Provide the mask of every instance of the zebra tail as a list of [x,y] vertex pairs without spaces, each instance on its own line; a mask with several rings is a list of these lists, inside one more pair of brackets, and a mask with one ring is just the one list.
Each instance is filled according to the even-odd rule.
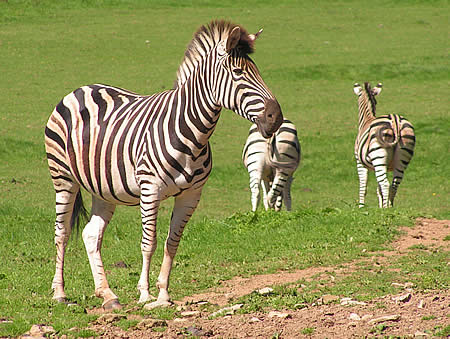
[[70,224],[72,230],[75,225],[75,227],[77,236],[78,238],[79,232],[80,224],[83,220],[87,220],[88,218],[87,210],[84,206],[82,198],[81,190],[79,190],[76,197],[74,205],[71,219]]
[[[394,147],[398,142],[398,135],[391,126],[381,126],[376,132],[376,138],[381,147],[386,148]],[[394,138],[395,139],[391,142],[386,140],[384,136],[384,132],[388,130],[391,130]]]

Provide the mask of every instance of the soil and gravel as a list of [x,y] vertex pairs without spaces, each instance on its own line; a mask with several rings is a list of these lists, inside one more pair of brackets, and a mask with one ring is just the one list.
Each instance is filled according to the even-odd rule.
[[[242,296],[263,288],[279,284],[291,283],[332,270],[342,276],[356,268],[355,261],[339,268],[327,267],[319,267],[291,272],[281,272],[276,274],[253,276],[249,278],[236,277],[232,280],[223,282],[221,287],[213,291],[187,297],[177,303],[182,315],[180,318],[164,322],[149,319],[135,318],[142,323],[126,332],[114,325],[119,317],[105,314],[90,328],[100,334],[102,338],[181,338],[185,337],[218,338],[335,338],[400,337],[423,338],[432,337],[433,329],[448,326],[450,322],[450,290],[417,292],[412,285],[406,284],[401,287],[403,292],[398,295],[389,295],[361,304],[344,299],[340,296],[324,296],[320,302],[298,310],[290,310],[249,314],[239,314],[229,311],[230,315],[210,319],[211,313],[205,311],[202,306],[205,302],[225,307],[230,299]],[[371,259],[378,262],[388,260],[393,257],[407,254],[413,245],[424,245],[431,249],[438,248],[448,251],[448,237],[450,233],[450,220],[418,219],[415,227],[402,227],[403,235],[392,244],[392,250],[380,253]]]

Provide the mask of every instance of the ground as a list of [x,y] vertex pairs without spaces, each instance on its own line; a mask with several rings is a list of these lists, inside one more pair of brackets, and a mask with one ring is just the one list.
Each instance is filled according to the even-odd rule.
[[[337,269],[330,267],[319,267],[293,272],[282,272],[275,274],[254,276],[249,278],[237,277],[229,281],[225,281],[219,289],[206,293],[190,296],[176,303],[184,316],[162,324],[150,319],[141,325],[125,331],[114,325],[117,318],[105,316],[92,325],[91,329],[98,333],[102,333],[101,338],[172,338],[195,337],[226,338],[360,338],[371,337],[406,337],[421,338],[432,337],[432,330],[437,327],[449,326],[450,294],[449,290],[422,292],[416,291],[412,285],[404,284],[401,295],[388,295],[363,304],[343,305],[344,301],[339,296],[325,296],[314,305],[308,305],[304,308],[296,310],[288,310],[274,314],[268,312],[249,314],[233,314],[210,319],[211,313],[206,311],[200,306],[206,302],[225,307],[229,299],[238,297],[269,286],[298,281],[333,269],[338,276],[355,269],[355,261]],[[450,233],[450,220],[418,219],[415,226],[402,228],[403,234],[392,246],[393,250],[371,258],[375,264],[388,260],[393,256],[401,256],[410,251],[412,246],[421,244],[431,248],[448,248],[448,237]],[[158,327],[165,330],[161,332],[156,331]],[[391,320],[382,319],[386,316],[390,316]],[[394,300],[399,297],[404,300]]]

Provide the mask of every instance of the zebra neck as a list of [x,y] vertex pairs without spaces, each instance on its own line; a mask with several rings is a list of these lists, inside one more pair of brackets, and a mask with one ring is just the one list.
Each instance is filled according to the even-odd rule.
[[363,102],[359,104],[359,130],[365,129],[366,126],[376,119],[375,115],[374,115],[370,105],[366,102]]
[[207,76],[201,73],[199,68],[179,87],[175,89],[177,99],[178,115],[177,119],[183,120],[187,123],[180,125],[181,132],[185,135],[190,135],[193,142],[199,150],[207,144],[209,139],[213,132],[220,116],[221,106],[216,103],[210,87],[209,82],[205,80]]

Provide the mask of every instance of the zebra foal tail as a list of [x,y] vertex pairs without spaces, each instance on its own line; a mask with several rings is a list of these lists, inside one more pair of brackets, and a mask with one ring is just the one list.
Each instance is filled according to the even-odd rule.
[[[383,125],[376,131],[375,136],[377,140],[381,147],[386,148],[394,147],[398,143],[399,139],[398,140],[398,135],[390,125]],[[392,141],[388,140],[391,139]]]
[[81,190],[79,190],[76,197],[70,222],[71,230],[75,226],[77,236],[78,238],[79,232],[80,224],[83,220],[87,220],[88,218],[88,214],[86,209],[84,206],[82,197]]

